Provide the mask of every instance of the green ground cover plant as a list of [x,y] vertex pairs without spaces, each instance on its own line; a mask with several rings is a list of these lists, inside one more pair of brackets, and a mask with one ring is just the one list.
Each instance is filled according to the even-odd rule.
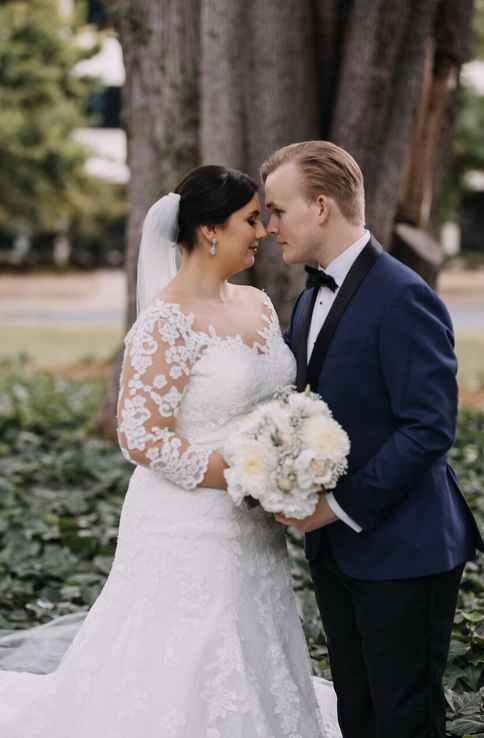
[[[56,616],[89,608],[99,594],[110,568],[116,542],[120,510],[132,469],[123,459],[116,444],[96,438],[93,419],[104,390],[103,379],[67,379],[44,372],[30,371],[19,363],[9,362],[0,366],[0,632],[46,622]],[[448,710],[448,736],[484,736],[484,717],[482,711],[484,692],[484,565],[482,560],[468,564],[461,590],[445,681]],[[484,412],[464,411],[460,415],[458,437],[451,456],[467,498],[482,525],[484,518]],[[321,627],[300,538],[291,531],[288,540],[291,556],[291,568],[315,672],[330,678],[325,637]]]

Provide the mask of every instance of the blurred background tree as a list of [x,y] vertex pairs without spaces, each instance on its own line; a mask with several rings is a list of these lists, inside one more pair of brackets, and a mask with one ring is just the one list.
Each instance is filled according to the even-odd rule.
[[65,37],[65,30],[54,2],[33,2],[8,2],[0,8],[0,83],[2,98],[0,113],[0,154],[2,162],[2,176],[0,180],[0,223],[35,228],[53,229],[70,215],[76,197],[82,189],[83,178],[83,166],[86,156],[84,148],[73,140],[71,134],[80,124],[83,114],[83,101],[86,94],[85,83],[71,74],[72,68],[82,55]]
[[[441,222],[463,211],[467,225],[482,208],[481,193],[465,190],[470,168],[481,169],[480,121],[484,118],[481,101],[468,86],[459,90],[460,67],[468,52],[473,1],[359,0],[268,0],[264,3],[212,0],[9,0],[2,4],[0,93],[5,101],[0,114],[0,151],[6,164],[0,173],[0,261],[13,240],[17,264],[49,264],[64,249],[64,264],[84,267],[121,265],[126,251],[127,326],[135,319],[136,261],[142,222],[148,206],[164,192],[169,191],[190,168],[204,162],[218,162],[238,167],[257,177],[260,162],[276,148],[296,139],[329,138],[349,149],[363,166],[367,184],[367,223],[386,248],[435,286],[444,255],[439,236]],[[254,268],[239,278],[268,289],[284,325],[304,279],[301,268],[286,269],[277,247],[268,238]],[[120,156],[114,177],[100,178],[99,162],[87,148],[93,142]],[[117,376],[116,369],[104,414],[106,430],[113,431]],[[482,47],[482,0],[475,0],[473,52]],[[117,80],[105,74],[113,44],[118,47]],[[479,229],[468,225],[466,231],[476,240]],[[126,138],[129,168],[125,165]]]
[[73,41],[75,25],[66,23],[60,14],[58,0],[7,0],[0,8],[0,156],[2,163],[0,178],[0,224],[4,245],[15,242],[13,262],[21,261],[33,243],[32,253],[25,263],[45,261],[44,249],[51,252],[57,239],[75,237],[82,238],[83,226],[88,225],[85,236],[94,230],[98,242],[109,221],[124,213],[122,198],[110,185],[89,175],[85,167],[89,152],[75,136],[76,131],[86,123],[86,104],[94,82],[73,73],[74,65],[96,52],[96,46],[86,51]]
[[[263,3],[240,0],[184,0],[176,4],[165,0],[105,0],[123,46],[127,78],[124,101],[130,148],[130,225],[128,229],[128,324],[134,319],[134,271],[142,216],[155,196],[172,188],[188,166],[203,162],[221,162],[257,175],[259,164],[275,149],[292,141],[326,137],[347,148],[363,166],[367,185],[367,220],[375,235],[399,257],[415,268],[433,285],[443,258],[438,243],[432,239],[432,217],[438,197],[435,174],[447,165],[448,142],[459,70],[467,49],[473,0],[440,0],[387,2],[372,0],[267,0]],[[253,270],[243,278],[268,289],[284,323],[303,280],[301,269],[286,270],[275,245],[267,242]]]
[[484,222],[482,217],[484,201],[484,0],[475,0],[472,21],[471,54],[473,61],[464,68],[462,84],[457,92],[457,101],[455,115],[455,132],[451,159],[444,185],[441,205],[442,219],[455,222],[459,224],[461,258],[470,265],[484,263],[484,245],[482,237]]

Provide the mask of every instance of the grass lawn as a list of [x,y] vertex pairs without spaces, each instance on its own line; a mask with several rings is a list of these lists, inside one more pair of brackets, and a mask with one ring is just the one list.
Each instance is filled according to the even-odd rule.
[[34,364],[41,367],[53,367],[80,363],[90,360],[104,360],[110,358],[119,346],[122,339],[122,332],[116,324],[78,324],[72,325],[63,323],[48,325],[16,325],[12,326],[0,325],[0,359],[13,357],[25,352],[32,359]]
[[[42,367],[53,367],[77,364],[92,360],[100,361],[109,359],[120,345],[122,338],[122,328],[114,324],[74,324],[61,323],[50,325],[18,325],[12,326],[0,325],[0,359],[16,356],[20,353],[27,353],[35,365]],[[457,334],[456,347],[459,363],[459,385],[470,392],[477,392],[484,389],[484,333]]]
[[459,363],[458,377],[460,386],[472,392],[477,392],[484,389],[484,333],[466,334],[457,334],[456,339],[456,350]]

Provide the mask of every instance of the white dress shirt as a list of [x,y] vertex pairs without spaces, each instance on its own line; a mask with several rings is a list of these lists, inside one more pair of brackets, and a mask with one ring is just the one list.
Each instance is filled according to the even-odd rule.
[[[327,286],[320,287],[313,310],[307,344],[307,356],[309,361],[316,341],[320,331],[326,319],[341,286],[356,259],[370,240],[370,232],[366,229],[363,235],[336,258],[323,270],[334,278],[339,288],[333,293]],[[355,531],[359,533],[363,530],[360,525],[350,518],[337,502],[333,493],[328,493],[326,497],[328,503],[335,515]]]

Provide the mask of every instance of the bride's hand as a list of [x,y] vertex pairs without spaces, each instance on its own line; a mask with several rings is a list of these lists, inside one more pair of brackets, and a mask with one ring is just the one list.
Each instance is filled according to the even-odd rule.
[[303,519],[288,518],[281,513],[276,514],[275,518],[278,522],[287,526],[292,526],[304,533],[308,533],[332,523],[338,520],[337,516],[333,512],[326,499],[326,492],[320,496],[320,499],[313,514]]
[[205,476],[199,486],[201,487],[225,490],[227,489],[227,483],[223,473],[225,469],[229,468],[225,461],[224,457],[219,452],[213,452],[210,456],[209,462]]

